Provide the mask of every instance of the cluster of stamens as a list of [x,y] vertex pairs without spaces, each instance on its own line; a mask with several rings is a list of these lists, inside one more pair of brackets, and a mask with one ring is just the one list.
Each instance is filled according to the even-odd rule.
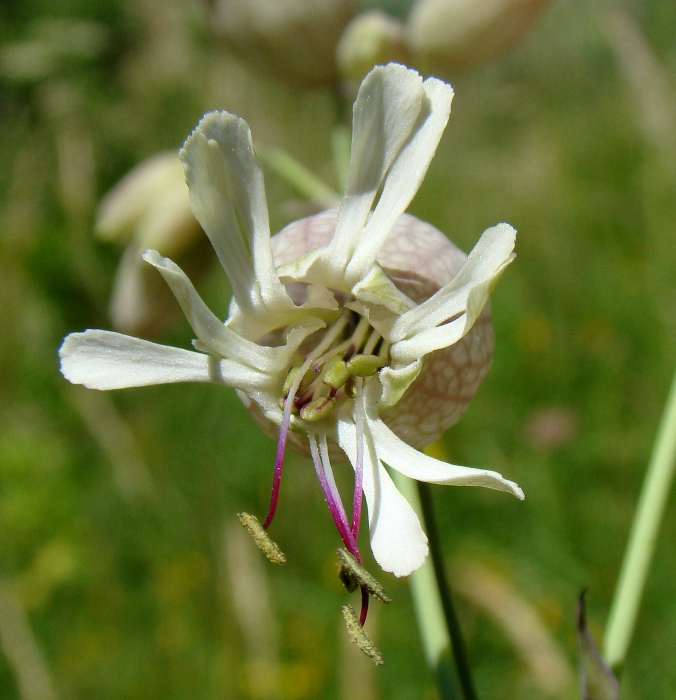
[[280,406],[283,410],[291,397],[291,414],[309,422],[319,421],[329,415],[343,400],[356,398],[357,392],[357,380],[372,376],[387,363],[388,345],[379,333],[369,325],[368,320],[346,309],[315,349],[303,362],[291,368],[285,381]]
[[[280,427],[274,479],[268,515],[262,525],[250,514],[242,513],[238,516],[261,550],[275,563],[285,563],[286,559],[277,545],[268,537],[267,530],[276,512],[285,447],[293,416],[310,423],[319,423],[344,402],[357,397],[365,381],[388,363],[389,345],[364,317],[345,308],[339,317],[301,361],[289,370],[280,400],[283,415]],[[382,664],[382,657],[363,630],[370,595],[387,604],[389,598],[380,585],[363,567],[357,543],[362,506],[363,444],[359,445],[355,476],[352,518],[349,522],[335,484],[326,447],[326,436],[308,433],[310,451],[324,495],[345,547],[339,551],[339,576],[349,593],[361,588],[361,612],[359,617],[350,606],[344,606],[343,613],[351,640],[377,664]]]

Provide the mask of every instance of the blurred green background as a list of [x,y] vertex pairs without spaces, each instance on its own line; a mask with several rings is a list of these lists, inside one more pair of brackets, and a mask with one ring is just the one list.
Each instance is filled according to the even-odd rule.
[[[347,600],[335,574],[336,534],[309,462],[290,457],[273,535],[287,553],[289,565],[278,569],[264,561],[237,529],[236,511],[266,512],[276,446],[261,435],[233,392],[212,386],[176,385],[102,394],[69,385],[58,372],[57,350],[64,335],[87,328],[109,328],[108,302],[121,248],[98,241],[92,234],[98,200],[133,166],[159,150],[177,149],[204,111],[219,107],[247,118],[257,144],[282,147],[324,179],[332,178],[330,132],[337,116],[332,89],[299,90],[246,66],[206,29],[204,7],[180,0],[14,0],[0,5],[0,652],[0,697],[7,700],[248,698],[432,700],[436,692],[422,655],[407,583],[381,575],[395,602],[372,616],[370,629],[387,662],[373,669],[346,640],[339,608]],[[525,503],[495,492],[437,487],[434,492],[450,572],[481,698],[576,698],[574,617],[577,594],[587,587],[591,628],[600,641],[644,471],[676,360],[676,4],[672,1],[553,1],[522,45],[503,58],[452,77],[457,94],[449,127],[411,212],[433,223],[467,251],[486,227],[507,220],[519,230],[518,257],[500,282],[492,300],[497,341],[493,368],[465,417],[444,438],[449,460],[499,470],[524,488]],[[676,692],[676,608],[674,602],[676,517],[666,517],[623,681],[623,699],[673,697]],[[269,171],[266,182],[274,230],[302,211],[291,188]],[[229,293],[223,273],[213,265],[200,288],[213,309],[225,317]],[[178,315],[158,340],[187,348],[192,332]]]

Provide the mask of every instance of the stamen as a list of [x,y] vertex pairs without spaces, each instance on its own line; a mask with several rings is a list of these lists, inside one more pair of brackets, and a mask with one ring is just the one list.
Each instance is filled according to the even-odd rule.
[[365,338],[367,333],[371,327],[369,322],[366,317],[361,317],[354,331],[351,336],[351,340],[355,347],[355,351],[361,347]]
[[354,610],[351,606],[347,605],[342,608],[343,614],[351,641],[357,645],[376,665],[382,665],[384,662],[383,656],[368,637],[359,621]]
[[365,354],[373,354],[375,349],[382,337],[379,332],[374,328],[362,351]]
[[271,498],[268,513],[263,524],[263,529],[267,529],[273,520],[276,511],[279,495],[284,456],[291,416],[295,396],[305,375],[316,357],[325,351],[340,334],[350,318],[350,312],[345,311],[331,328],[326,333],[311,355],[305,360],[293,377],[286,397],[280,429],[276,457]]
[[[364,430],[364,421],[362,401],[358,401],[355,405],[354,410],[356,434],[357,435],[356,454],[355,473],[353,499],[353,511],[351,532],[356,542],[358,537],[361,517],[363,498],[363,484]],[[355,395],[358,396],[363,388],[363,379],[357,379],[355,387]]]
[[316,359],[312,367],[313,371],[319,372],[323,364],[330,358],[334,356],[340,356],[344,355],[349,347],[351,346],[352,342],[351,338],[348,339],[333,348],[332,348]]
[[351,373],[346,364],[339,356],[335,356],[325,363],[322,382],[332,389],[338,389],[344,385],[351,375]]
[[288,396],[289,392],[294,381],[300,370],[301,366],[299,365],[290,369],[287,375],[283,388],[283,395],[284,397]]
[[[308,357],[309,363],[308,368],[319,361],[322,355],[341,334],[350,318],[352,312],[345,310],[330,329],[326,332],[321,341],[314,350]],[[308,370],[306,369],[303,374]]]
[[361,626],[363,627],[366,621],[368,612],[370,598],[366,589],[362,585],[361,592],[361,607],[359,621]]
[[286,557],[279,547],[268,535],[256,517],[247,513],[243,512],[237,514],[241,523],[252,536],[256,544],[269,560],[277,564],[286,564]]
[[308,403],[301,408],[300,413],[300,417],[304,420],[311,422],[320,420],[330,414],[335,406],[336,402],[335,398],[329,397],[321,397]]
[[380,346],[378,354],[381,358],[382,357],[387,360],[389,356],[389,352],[390,350],[391,344],[383,339],[383,341]]
[[347,522],[347,518],[338,492],[331,471],[331,479],[329,480],[326,469],[325,464],[320,456],[316,436],[312,434],[308,436],[311,454],[317,475],[331,514],[333,518],[339,533],[347,549],[354,554],[356,552],[355,556],[359,557],[356,546]]
[[[353,580],[374,597],[384,603],[390,603],[391,599],[382,586],[349,552],[343,549],[338,549],[338,554],[341,561],[340,573],[346,572],[350,575],[349,580]],[[356,586],[351,589],[356,590]]]
[[[320,367],[329,357],[336,356],[342,356],[342,359],[349,359],[356,351],[360,346],[370,326],[368,321],[365,317],[361,317],[355,328],[351,336],[335,347],[330,349],[314,361],[313,368],[317,372]],[[352,314],[349,310],[347,313]]]
[[365,377],[372,376],[375,372],[386,364],[386,360],[378,356],[370,354],[355,354],[346,364],[347,370],[352,374],[359,377]]

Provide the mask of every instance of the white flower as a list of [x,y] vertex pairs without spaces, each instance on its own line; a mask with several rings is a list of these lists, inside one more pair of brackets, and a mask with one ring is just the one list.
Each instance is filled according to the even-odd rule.
[[[185,274],[170,260],[149,249],[143,257],[167,280],[195,333],[195,351],[174,348],[99,329],[68,335],[60,351],[62,372],[69,381],[102,390],[184,381],[212,382],[234,387],[262,424],[280,431],[272,504],[264,528],[273,518],[285,444],[303,439],[312,456],[322,488],[346,548],[360,559],[356,543],[363,492],[367,500],[372,553],[383,569],[403,577],[421,566],[427,554],[427,539],[412,508],[395,487],[383,464],[412,478],[433,483],[484,486],[524,497],[518,486],[495,472],[452,465],[422,454],[395,434],[385,421],[420,374],[427,355],[460,342],[481,315],[493,285],[514,255],[515,231],[504,223],[486,231],[453,279],[418,305],[398,288],[376,259],[391,233],[401,236],[409,215],[402,216],[421,183],[448,120],[453,92],[450,86],[434,78],[423,81],[415,71],[393,64],[375,68],[363,81],[354,106],[352,155],[348,180],[339,212],[328,212],[282,232],[271,242],[262,172],[254,156],[249,128],[243,120],[226,112],[207,113],[181,149],[194,214],[208,235],[234,290],[228,319],[223,324],[206,306]],[[355,469],[355,494],[352,517],[349,521],[334,482],[330,459],[338,445]],[[312,224],[326,240],[318,247],[306,230]]]

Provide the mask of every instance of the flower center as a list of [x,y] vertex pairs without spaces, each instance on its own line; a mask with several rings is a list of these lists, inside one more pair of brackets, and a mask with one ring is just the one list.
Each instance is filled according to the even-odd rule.
[[370,377],[388,363],[389,345],[375,329],[371,327],[367,319],[352,311],[346,309],[324,334],[322,338],[301,364],[292,367],[287,376],[281,401],[283,408],[290,399],[292,403],[291,413],[308,422],[316,422],[326,417],[345,400],[356,398],[356,379]]

